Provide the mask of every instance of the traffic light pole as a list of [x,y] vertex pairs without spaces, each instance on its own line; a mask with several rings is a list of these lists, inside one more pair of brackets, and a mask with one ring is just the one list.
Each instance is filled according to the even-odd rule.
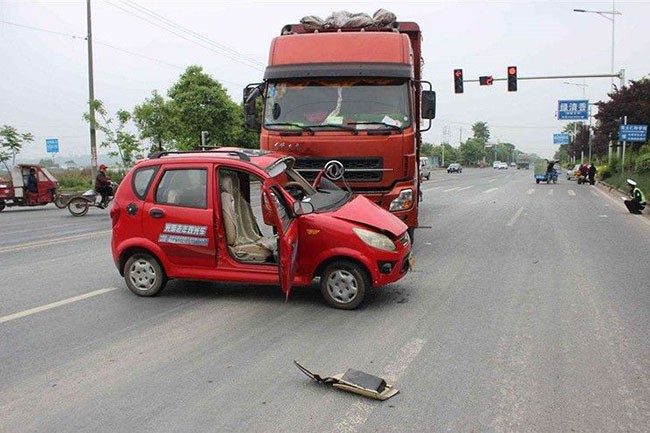
[[[623,69],[617,74],[599,74],[577,75],[570,75],[548,76],[538,76],[524,77],[518,76],[516,80],[537,80],[560,79],[589,78],[619,78],[621,87],[624,85],[625,77],[625,70]],[[464,83],[476,82],[480,82],[480,79],[471,79],[467,80],[463,80]],[[509,78],[493,78],[493,81],[507,81]]]

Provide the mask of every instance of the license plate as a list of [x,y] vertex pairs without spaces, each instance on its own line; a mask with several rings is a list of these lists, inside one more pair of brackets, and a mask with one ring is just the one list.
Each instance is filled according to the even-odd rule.
[[409,271],[411,271],[414,269],[415,263],[415,256],[411,253],[410,252],[408,259],[409,267]]

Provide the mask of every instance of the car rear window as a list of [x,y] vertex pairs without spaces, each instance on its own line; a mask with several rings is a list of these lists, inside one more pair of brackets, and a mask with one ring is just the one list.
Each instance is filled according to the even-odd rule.
[[151,184],[153,178],[159,167],[160,166],[154,166],[152,167],[148,167],[136,170],[133,177],[132,186],[133,191],[136,196],[141,199],[144,199]]
[[161,204],[166,204],[184,207],[199,208],[207,208],[207,170],[203,169],[171,169],[165,171],[157,187],[155,198],[155,202]]

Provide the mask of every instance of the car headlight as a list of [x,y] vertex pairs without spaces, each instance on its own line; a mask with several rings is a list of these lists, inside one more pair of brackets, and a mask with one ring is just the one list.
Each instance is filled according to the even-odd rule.
[[413,189],[405,189],[400,192],[398,197],[391,202],[389,209],[391,211],[397,211],[409,209],[413,206]]
[[387,236],[380,233],[359,228],[353,228],[354,233],[367,245],[371,247],[386,251],[395,251],[396,247],[394,243]]

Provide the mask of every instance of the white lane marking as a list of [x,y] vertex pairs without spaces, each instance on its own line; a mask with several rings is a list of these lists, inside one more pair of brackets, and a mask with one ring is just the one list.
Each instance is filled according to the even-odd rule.
[[599,215],[600,218],[608,218],[608,215],[602,214],[604,215]]
[[553,195],[554,190],[552,189],[550,189],[548,193],[548,195]]
[[119,289],[115,287],[110,288],[106,288],[76,296],[52,303],[13,314],[0,317],[0,323],[2,323],[21,318],[45,311],[78,301],[113,291]]
[[532,189],[532,188],[528,190],[527,193],[528,195],[532,195],[535,191],[535,189]]
[[[391,384],[398,380],[400,377],[420,352],[425,343],[424,339],[414,339],[401,348],[395,360],[384,368],[383,376],[386,381]],[[360,400],[348,410],[341,421],[337,423],[333,431],[336,433],[352,433],[356,432],[358,427],[365,423],[377,405],[364,400]]]
[[435,187],[427,188],[420,188],[424,191],[430,191],[442,188],[442,186],[433,186]]
[[523,207],[520,207],[515,214],[507,224],[507,226],[512,226],[516,221],[522,213],[524,209]]
[[471,186],[464,187],[457,190],[457,192],[463,191],[469,189],[473,188],[473,185],[469,185]]
[[496,181],[498,179],[495,178],[487,181],[489,182],[487,183],[491,183]]
[[96,237],[111,233],[111,230],[104,230],[102,231],[86,233],[64,237],[44,240],[21,244],[3,247],[0,247],[0,253],[3,253],[17,251],[25,249],[34,248],[52,245],[60,243]]
[[574,190],[568,190],[568,195],[572,196],[576,196],[576,194]]
[[445,192],[445,193],[455,191],[460,189],[460,187],[455,187],[450,189],[444,190],[442,191]]
[[491,188],[483,192],[486,193],[490,193],[494,191],[498,190],[498,188]]

